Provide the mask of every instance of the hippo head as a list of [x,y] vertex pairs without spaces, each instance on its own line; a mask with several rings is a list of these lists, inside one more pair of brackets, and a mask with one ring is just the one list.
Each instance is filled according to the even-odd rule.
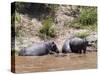
[[97,40],[89,40],[88,43],[87,47],[88,46],[92,46],[96,44],[97,42]]
[[84,42],[84,44],[87,46],[91,46],[91,45],[87,39],[85,37]]
[[59,51],[56,44],[53,42],[51,42],[49,43],[50,49],[53,53],[54,52],[59,53]]

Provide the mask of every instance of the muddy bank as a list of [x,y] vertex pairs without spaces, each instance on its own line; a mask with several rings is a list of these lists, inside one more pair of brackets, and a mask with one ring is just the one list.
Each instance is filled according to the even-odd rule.
[[90,69],[97,68],[97,52],[89,52],[86,54],[75,54],[73,53],[62,56],[63,55],[57,56],[53,55],[37,56],[16,56],[15,59],[16,63],[15,64],[16,73],[31,72],[35,72],[48,71],[52,71],[67,70],[71,70],[86,69]]

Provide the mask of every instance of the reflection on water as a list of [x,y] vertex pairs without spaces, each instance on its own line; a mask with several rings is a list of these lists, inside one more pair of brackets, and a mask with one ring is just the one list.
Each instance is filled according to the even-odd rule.
[[63,54],[56,55],[52,55],[38,56],[16,56],[16,62],[15,66],[16,70],[17,73],[28,72],[35,72],[44,71],[48,71],[63,70],[68,70],[83,69],[87,69],[96,68],[97,66],[97,53],[95,52],[89,52],[91,53],[83,54],[77,54],[71,53],[63,55]]

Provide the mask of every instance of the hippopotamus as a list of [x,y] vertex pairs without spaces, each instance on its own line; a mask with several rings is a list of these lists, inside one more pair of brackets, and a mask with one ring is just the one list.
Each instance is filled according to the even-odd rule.
[[70,41],[71,40],[66,40],[64,43],[63,47],[62,48],[62,53],[70,53],[71,52],[70,43],[69,45]]
[[88,41],[84,38],[84,39],[78,37],[75,37],[71,38],[65,41],[65,42],[62,48],[62,53],[66,53],[70,52],[77,53],[81,53],[79,54],[84,53],[85,54],[86,53],[86,49],[88,45]]
[[50,40],[49,42],[35,43],[28,47],[26,47],[19,51],[19,56],[39,56],[46,55],[52,52],[59,53],[58,49],[56,45],[53,41],[51,42]]

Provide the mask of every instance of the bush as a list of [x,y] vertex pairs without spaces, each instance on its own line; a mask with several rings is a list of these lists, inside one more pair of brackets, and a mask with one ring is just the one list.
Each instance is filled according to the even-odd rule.
[[80,29],[91,29],[95,30],[97,25],[97,8],[95,7],[80,7],[80,10],[79,17],[75,18],[71,23],[69,26],[74,28],[78,29],[82,28]]
[[16,22],[20,23],[21,21],[21,17],[19,13],[16,12],[12,14],[11,17],[11,24],[15,24],[15,22]]
[[44,25],[40,28],[39,32],[42,37],[42,38],[55,37],[56,33],[55,27],[53,23],[53,19],[50,17],[49,17],[45,20],[44,20],[42,24]]
[[16,55],[16,57],[19,53],[17,50],[13,49],[11,51],[11,56],[15,55],[14,56]]
[[89,34],[88,32],[78,32],[76,33],[75,34],[76,37],[85,38],[90,35]]
[[93,7],[92,8],[90,7],[83,7],[85,8],[81,8],[79,19],[80,20],[78,20],[80,24],[85,25],[92,25],[96,24],[97,20],[97,9]]
[[21,18],[20,14],[16,12],[15,15],[15,22],[21,23],[19,22],[21,22]]

